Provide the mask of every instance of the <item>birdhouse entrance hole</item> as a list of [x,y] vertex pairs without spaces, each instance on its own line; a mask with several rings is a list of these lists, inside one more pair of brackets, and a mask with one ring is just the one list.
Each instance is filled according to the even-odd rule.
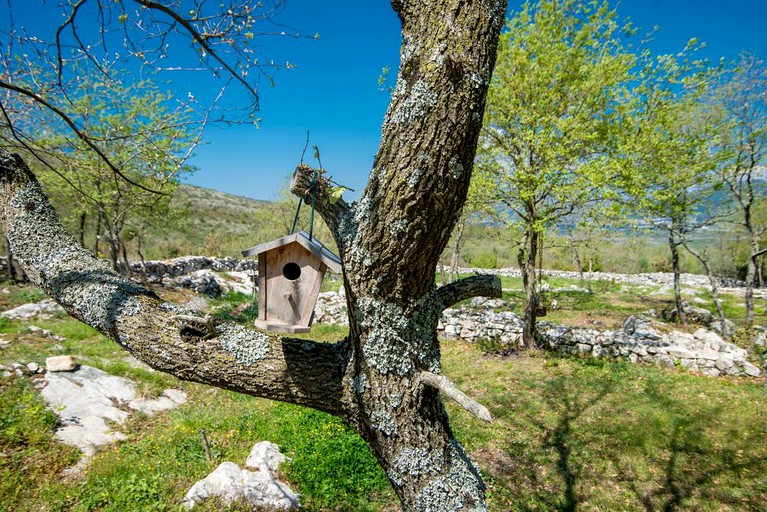
[[282,270],[283,276],[290,281],[294,281],[298,279],[301,275],[301,269],[299,265],[295,263],[291,262],[285,265]]

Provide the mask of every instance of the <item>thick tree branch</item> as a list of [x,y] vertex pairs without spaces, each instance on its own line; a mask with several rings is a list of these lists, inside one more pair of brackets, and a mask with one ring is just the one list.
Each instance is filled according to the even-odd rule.
[[458,389],[447,377],[424,371],[420,373],[418,379],[420,383],[430,386],[440,391],[457,403],[468,412],[474,416],[488,423],[492,422],[492,416],[488,409]]
[[106,264],[81,247],[63,227],[36,179],[18,155],[11,155],[0,147],[0,216],[13,252],[32,281],[58,302],[74,317],[93,327],[154,368],[181,378],[253,395],[302,405],[344,416],[342,377],[348,360],[347,343],[329,344],[286,338],[249,329],[230,322],[214,323],[162,300],[152,292],[111,271]]
[[481,274],[458,280],[438,288],[434,292],[445,308],[447,308],[463,300],[478,296],[497,298],[502,297],[502,291],[500,278],[497,275]]

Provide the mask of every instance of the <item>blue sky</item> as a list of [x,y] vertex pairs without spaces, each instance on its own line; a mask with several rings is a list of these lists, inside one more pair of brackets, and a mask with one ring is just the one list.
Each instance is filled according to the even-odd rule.
[[[398,20],[387,1],[327,2],[289,0],[279,20],[307,33],[320,33],[320,40],[274,40],[277,58],[287,58],[299,68],[277,74],[276,87],[262,86],[262,123],[260,129],[242,127],[210,130],[207,135],[208,144],[198,150],[193,162],[201,169],[189,181],[194,184],[261,199],[271,199],[285,189],[287,179],[299,160],[307,129],[311,131],[311,142],[320,148],[323,164],[339,182],[357,190],[356,194],[347,194],[354,199],[364,187],[380,138],[380,128],[388,101],[387,94],[377,90],[377,79],[383,66],[390,65],[394,76],[398,62],[400,38]],[[658,53],[677,52],[694,36],[706,42],[705,56],[713,60],[735,58],[742,50],[751,50],[767,58],[767,0],[624,0],[615,4],[621,17],[628,17],[645,32],[660,26],[650,47]],[[516,9],[521,3],[512,1],[509,9]]]
[[[258,56],[263,60],[289,61],[298,67],[276,73],[274,88],[264,81],[260,86],[262,122],[259,129],[252,126],[212,127],[206,133],[206,144],[198,149],[192,161],[200,170],[187,181],[194,184],[258,199],[273,199],[285,191],[290,174],[299,161],[308,129],[311,134],[311,144],[320,147],[323,164],[337,182],[357,190],[346,196],[355,199],[364,187],[379,143],[381,125],[388,100],[387,93],[379,91],[377,81],[383,67],[390,66],[392,79],[396,74],[400,45],[399,22],[388,0],[367,0],[324,2],[313,0],[287,0],[287,4],[276,20],[309,35],[319,33],[320,39],[266,38]],[[656,53],[678,52],[692,36],[708,43],[704,55],[715,62],[721,57],[732,61],[741,51],[750,50],[767,59],[767,0],[623,0],[613,2],[621,17],[631,19],[644,33],[656,26],[661,27],[650,46]],[[28,28],[45,36],[60,20],[55,0],[47,0],[42,12],[37,2],[30,0],[11,0],[17,25],[31,23]],[[177,88],[192,88],[198,95],[216,85],[199,76],[175,75]],[[4,21],[5,2],[0,2],[0,24]],[[510,0],[509,10],[517,9],[521,2]],[[163,77],[173,81],[173,74]]]

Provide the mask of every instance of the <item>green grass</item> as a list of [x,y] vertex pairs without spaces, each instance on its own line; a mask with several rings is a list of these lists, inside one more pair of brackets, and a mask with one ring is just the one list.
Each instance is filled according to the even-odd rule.
[[443,351],[446,370],[469,393],[489,405],[497,421],[486,427],[449,405],[456,432],[487,477],[491,510],[654,510],[761,510],[767,499],[767,408],[767,393],[761,383],[738,380],[715,379],[616,362],[538,357],[501,360],[471,356],[474,348],[458,343],[445,343]]
[[[446,403],[455,432],[485,477],[491,511],[569,510],[763,510],[767,497],[767,394],[762,382],[732,378],[708,378],[684,372],[618,362],[558,358],[541,353],[511,358],[484,355],[477,346],[460,342],[442,341],[443,371],[466,393],[488,406],[496,420],[486,425],[451,403]],[[57,442],[52,435],[57,421],[25,379],[0,379],[0,510],[146,511],[181,510],[180,501],[190,486],[226,459],[242,465],[253,443],[264,439],[277,443],[292,460],[281,468],[281,475],[301,496],[306,511],[393,511],[398,503],[382,471],[359,436],[338,419],[319,412],[190,383],[127,364],[124,350],[70,317],[34,323],[68,338],[62,345],[82,361],[141,382],[143,392],[150,395],[168,387],[183,388],[190,401],[179,409],[152,417],[137,414],[121,428],[129,439],[100,451],[85,474],[64,479],[61,471],[76,460],[76,451]],[[3,322],[0,331],[12,344],[0,353],[2,365],[19,359],[40,361],[54,349],[56,341],[29,336],[26,322]],[[631,295],[607,286],[602,293],[564,292],[581,314],[597,311],[602,297]],[[319,324],[305,337],[335,342],[347,334],[346,328]],[[248,303],[249,299],[233,296],[214,304],[230,314]],[[212,458],[208,461],[199,431],[203,430],[210,444]]]

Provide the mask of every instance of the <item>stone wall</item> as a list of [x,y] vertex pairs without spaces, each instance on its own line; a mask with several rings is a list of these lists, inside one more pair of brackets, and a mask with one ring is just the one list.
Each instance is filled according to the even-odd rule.
[[[538,326],[538,334],[546,349],[587,357],[608,357],[669,367],[677,366],[712,376],[731,375],[759,377],[763,370],[749,361],[747,351],[724,340],[715,332],[702,328],[691,334],[671,329],[666,325],[646,316],[636,315],[628,318],[621,329],[613,331],[602,331],[584,328],[571,328],[542,321]],[[508,303],[499,299],[474,298],[469,306],[445,310],[437,329],[447,339],[460,339],[470,342],[483,342],[494,349],[513,351],[519,349],[522,332],[522,320],[511,311]],[[345,300],[342,293],[327,292],[320,295],[315,311],[315,322],[347,325]]]
[[[632,284],[642,286],[664,286],[673,285],[673,273],[654,273],[625,274],[604,272],[592,272],[583,275],[593,281],[599,280],[610,281],[623,284]],[[517,268],[492,269],[472,268],[458,268],[458,272],[462,274],[472,274],[476,273],[497,275],[509,277],[521,277],[521,271]],[[698,288],[704,288],[709,286],[708,278],[704,275],[684,273],[680,275],[682,286]],[[580,279],[580,274],[574,271],[544,270],[543,274],[547,276],[575,279]],[[745,288],[745,282],[730,278],[718,278],[718,285],[725,288]]]
[[143,264],[139,262],[131,264],[131,272],[144,276],[147,280],[159,282],[164,278],[185,275],[202,270],[210,270],[216,272],[257,272],[257,260],[253,259],[217,258],[201,256],[186,256],[167,260],[148,261]]

